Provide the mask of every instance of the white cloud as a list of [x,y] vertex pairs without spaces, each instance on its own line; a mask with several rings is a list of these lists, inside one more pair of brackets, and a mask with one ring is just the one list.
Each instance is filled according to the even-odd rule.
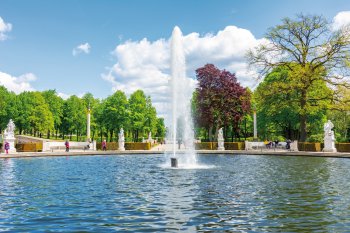
[[[159,39],[155,41],[150,41],[145,38],[140,41],[127,41],[117,46],[113,52],[117,60],[116,64],[110,68],[108,73],[101,75],[103,79],[111,83],[113,91],[117,90],[121,90],[129,94],[138,89],[142,89],[146,94],[151,96],[152,100],[160,115],[165,115],[167,102],[170,92],[168,89],[168,82],[170,79],[170,40],[163,39]],[[195,70],[203,66],[208,63],[212,63],[221,69],[225,69],[236,74],[238,79],[243,86],[255,86],[256,82],[254,71],[248,70],[245,58],[246,51],[264,41],[265,39],[257,40],[249,30],[244,29],[233,26],[228,26],[224,30],[220,31],[215,34],[207,34],[202,36],[194,32],[183,36],[183,43],[187,65],[186,69],[189,85],[195,88]]]
[[350,27],[350,11],[341,11],[343,12],[339,12],[333,19],[332,29],[335,30],[337,30],[344,26],[349,25]]
[[24,91],[34,91],[34,89],[31,85],[30,82],[32,82],[36,80],[37,79],[35,75],[31,73],[29,73],[16,77],[10,75],[6,73],[0,72],[0,85],[4,86],[5,87],[10,91],[12,91],[16,93],[16,94],[20,93]]
[[74,48],[72,52],[73,56],[75,56],[81,53],[89,54],[90,53],[91,45],[90,47],[89,43],[84,43],[86,44],[81,44]]
[[8,23],[5,23],[3,19],[0,16],[0,41],[5,40],[7,39],[7,35],[4,33],[11,31],[12,29],[12,24]]
[[[63,99],[66,100],[72,96],[73,96],[73,94],[69,94],[61,92],[58,92],[57,95]],[[86,94],[84,91],[83,93],[75,94],[77,97],[81,98]]]

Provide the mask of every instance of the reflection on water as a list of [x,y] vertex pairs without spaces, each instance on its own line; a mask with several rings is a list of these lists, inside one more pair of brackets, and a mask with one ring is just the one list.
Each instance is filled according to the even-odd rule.
[[189,224],[190,220],[196,216],[199,212],[193,207],[194,199],[198,191],[198,187],[194,181],[195,175],[195,171],[185,170],[174,170],[172,171],[167,171],[171,173],[166,180],[168,184],[162,192],[163,194],[160,198],[164,205],[162,209],[163,212],[167,221],[166,225],[166,229],[171,230],[179,230],[182,232],[194,232],[196,226]]
[[349,206],[350,200],[350,160],[340,159],[275,156],[216,156],[210,155],[198,156],[200,164],[210,165],[210,169],[170,169],[166,167],[159,167],[163,160],[163,156],[129,155],[127,156],[100,156],[18,159],[0,160],[0,231],[19,232],[46,231],[59,232],[145,232],[149,231],[164,232],[209,232],[213,231],[226,232],[347,232],[350,227],[350,210]]

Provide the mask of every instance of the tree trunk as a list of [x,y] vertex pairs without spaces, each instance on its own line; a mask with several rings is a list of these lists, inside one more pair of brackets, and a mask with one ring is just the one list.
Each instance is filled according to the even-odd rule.
[[206,138],[207,136],[207,141],[209,141],[210,136],[209,129],[208,127],[207,129],[207,133]]
[[210,123],[209,130],[209,141],[208,139],[209,142],[213,141],[212,131],[213,127],[212,123],[211,125]]
[[231,130],[231,142],[234,142],[234,135],[235,131],[234,133],[234,127],[232,123]]
[[218,136],[218,131],[220,126],[217,124],[215,128],[214,141],[217,142]]
[[306,108],[306,89],[305,91],[303,90],[301,94],[300,105],[301,109],[300,122],[300,140],[301,142],[305,142],[307,138],[307,121]]
[[47,138],[50,139],[50,130],[48,130],[47,133]]
[[113,129],[111,129],[110,132],[110,142],[112,142],[113,138]]

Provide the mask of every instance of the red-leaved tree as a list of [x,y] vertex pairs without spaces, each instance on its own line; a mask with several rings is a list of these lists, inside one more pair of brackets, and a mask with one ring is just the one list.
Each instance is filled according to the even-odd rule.
[[[202,127],[204,127],[208,130],[209,140],[215,139],[212,137],[213,129],[216,137],[219,128],[223,127],[227,130],[229,126],[232,126],[232,130],[238,133],[239,127],[238,127],[241,120],[246,113],[250,111],[250,94],[237,81],[236,75],[228,71],[219,69],[212,64],[206,64],[205,66],[197,69],[196,72],[196,76],[199,82],[196,91],[197,112],[195,115],[196,122]],[[225,133],[226,139],[228,135]]]

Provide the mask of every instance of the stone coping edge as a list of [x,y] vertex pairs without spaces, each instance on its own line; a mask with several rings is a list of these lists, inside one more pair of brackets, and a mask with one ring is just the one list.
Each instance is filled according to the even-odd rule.
[[[0,158],[17,158],[40,157],[46,157],[69,156],[83,156],[106,155],[117,155],[140,154],[152,155],[155,154],[163,154],[168,152],[164,151],[160,151],[140,150],[128,150],[126,151],[86,151],[58,152],[19,152],[15,154],[7,154],[1,153]],[[234,150],[217,151],[215,150],[197,150],[196,153],[204,155],[202,154],[212,155],[210,154],[225,155],[229,154],[232,155],[264,155],[287,156],[293,156],[316,157],[344,158],[350,158],[350,153],[334,152],[308,152],[302,151],[298,152],[282,151],[256,151]],[[179,151],[176,153],[185,153],[185,151]],[[171,153],[169,150],[168,153]]]

